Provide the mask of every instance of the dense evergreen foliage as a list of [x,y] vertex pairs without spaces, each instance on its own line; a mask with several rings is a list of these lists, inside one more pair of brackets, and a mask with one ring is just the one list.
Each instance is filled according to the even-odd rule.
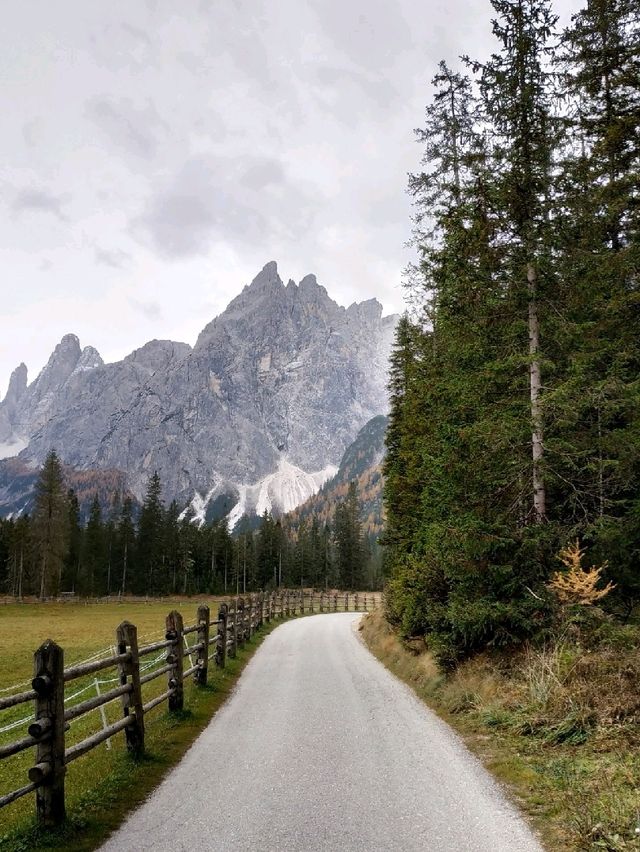
[[389,617],[408,635],[425,635],[443,663],[451,663],[478,648],[517,641],[542,629],[553,603],[545,584],[559,565],[556,554],[578,536],[593,563],[609,562],[605,577],[617,585],[607,604],[626,616],[640,599],[640,323],[639,254],[640,11],[637,3],[620,0],[591,0],[561,35],[548,0],[492,0],[497,49],[485,65],[465,59],[466,75],[441,64],[420,139],[424,144],[424,171],[409,179],[416,210],[415,242],[419,259],[410,279],[413,313],[400,322],[390,371],[391,417],[388,431],[385,487]]
[[299,586],[324,588],[369,589],[376,580],[370,568],[371,559],[360,517],[360,504],[354,482],[343,501],[337,504],[335,522],[321,524],[316,516],[293,525],[286,519],[276,519],[266,512],[257,526],[245,517],[231,535],[224,520],[199,527],[173,502],[166,508],[162,498],[162,484],[156,472],[150,477],[142,506],[137,513],[130,497],[114,492],[109,510],[105,510],[97,496],[92,500],[86,525],[82,522],[78,499],[74,490],[65,491],[61,465],[55,452],[50,453],[39,475],[34,515],[0,520],[0,590],[17,597],[36,595],[42,598],[70,592],[83,597],[125,594],[149,595],[218,593],[233,594],[280,586]]

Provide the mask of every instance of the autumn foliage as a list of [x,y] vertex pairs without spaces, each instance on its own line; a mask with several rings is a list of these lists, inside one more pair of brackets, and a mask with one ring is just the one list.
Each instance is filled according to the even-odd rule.
[[567,570],[560,570],[553,575],[548,587],[557,597],[562,604],[574,604],[589,606],[606,596],[615,587],[610,581],[605,587],[598,589],[597,585],[601,579],[602,572],[606,569],[607,563],[597,567],[588,568],[581,565],[586,550],[580,548],[578,539],[560,552],[558,557]]

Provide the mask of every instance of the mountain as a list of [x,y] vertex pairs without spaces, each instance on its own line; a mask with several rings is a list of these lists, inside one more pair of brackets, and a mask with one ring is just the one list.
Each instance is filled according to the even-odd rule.
[[349,486],[352,481],[356,481],[364,531],[373,538],[381,533],[383,520],[382,493],[382,478],[381,467],[385,452],[385,435],[388,422],[388,417],[380,415],[369,421],[358,433],[353,443],[348,446],[344,453],[337,472],[319,491],[287,515],[287,521],[296,528],[303,519],[309,520],[316,516],[322,526],[331,522],[337,504],[346,497]]
[[24,464],[37,467],[54,446],[65,463],[73,468],[126,471],[128,488],[141,499],[151,472],[159,471],[166,499],[190,504],[190,512],[198,519],[231,512],[233,522],[245,512],[286,511],[306,499],[333,475],[345,449],[368,419],[387,410],[387,363],[397,316],[382,317],[382,306],[374,299],[343,308],[333,301],[313,275],[284,284],[273,261],[200,333],[195,346],[155,339],[117,363],[105,364],[92,346],[81,349],[77,336],[66,334],[35,381],[28,386],[24,364],[13,373],[8,394],[0,405],[0,448],[5,456],[16,453]]

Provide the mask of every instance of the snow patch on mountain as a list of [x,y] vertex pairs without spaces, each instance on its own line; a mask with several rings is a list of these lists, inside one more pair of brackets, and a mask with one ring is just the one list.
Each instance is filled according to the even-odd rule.
[[228,527],[232,531],[244,514],[254,514],[260,516],[265,512],[286,513],[297,507],[319,491],[322,486],[337,473],[337,467],[329,465],[320,471],[308,473],[281,457],[277,470],[253,485],[242,485],[236,486],[239,492],[239,499],[227,517]]
[[238,484],[230,482],[218,474],[215,475],[212,486],[206,494],[196,493],[180,518],[186,517],[188,513],[193,522],[200,525],[205,522],[207,509],[211,502],[222,494],[234,492],[238,495],[237,501],[227,516],[228,529],[233,530],[244,515],[261,515],[265,512],[284,513],[289,512],[317,493],[322,486],[337,473],[337,468],[333,465],[327,465],[323,470],[308,473],[281,457],[277,470],[254,484]]
[[11,436],[7,442],[0,442],[0,459],[8,458],[16,456],[28,446],[28,440],[15,436]]
[[255,511],[257,515],[261,515],[266,511],[271,513],[274,509],[285,513],[292,510],[318,491],[322,485],[335,475],[337,468],[330,464],[322,470],[314,473],[307,473],[283,458],[279,464],[278,470],[264,478],[255,488],[259,488]]
[[243,516],[248,513],[248,492],[253,487],[244,485],[238,486],[239,496],[238,502],[236,504],[228,515],[226,520],[227,520],[228,529],[232,531]]

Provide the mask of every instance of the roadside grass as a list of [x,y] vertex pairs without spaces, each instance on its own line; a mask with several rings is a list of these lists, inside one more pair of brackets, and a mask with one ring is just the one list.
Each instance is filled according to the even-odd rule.
[[456,729],[494,775],[499,778],[539,832],[547,850],[640,850],[640,629],[635,626],[620,627],[608,622],[575,627],[546,645],[528,647],[509,655],[498,653],[480,655],[460,665],[453,674],[443,675],[422,641],[402,642],[379,610],[365,617],[360,629],[367,646],[382,663],[414,689],[415,693]]
[[[228,659],[225,670],[218,670],[211,660],[207,688],[197,687],[190,678],[185,684],[185,710],[178,714],[169,714],[164,703],[145,717],[145,756],[135,761],[127,752],[122,733],[112,738],[110,751],[104,743],[70,765],[66,778],[67,823],[60,830],[41,830],[36,826],[34,794],[26,796],[0,811],[0,849],[4,852],[27,852],[46,849],[85,852],[94,849],[120,824],[128,812],[145,799],[167,772],[182,756],[230,693],[242,670],[266,635],[287,619],[278,619],[260,629],[238,652],[236,660]],[[31,676],[33,651],[44,639],[53,638],[65,649],[65,666],[72,664],[112,645],[116,626],[125,619],[135,624],[145,643],[163,637],[165,616],[172,608],[181,611],[187,624],[193,624],[199,599],[186,601],[155,601],[150,603],[81,605],[77,604],[14,605],[0,608],[0,622],[5,636],[11,636],[4,649],[8,666],[0,671],[0,688],[28,680]],[[33,762],[32,749],[0,762],[0,795],[26,782],[26,772]],[[99,712],[93,712],[73,723],[67,744],[78,741],[101,727]],[[146,686],[145,701],[166,689],[165,677],[161,677]],[[28,716],[32,706],[28,704],[2,713],[2,726],[11,722],[10,714]],[[108,722],[115,721],[121,714],[119,702],[115,700],[108,708]],[[9,742],[24,734],[18,729],[3,736],[1,742]],[[218,604],[207,599],[215,619]]]

